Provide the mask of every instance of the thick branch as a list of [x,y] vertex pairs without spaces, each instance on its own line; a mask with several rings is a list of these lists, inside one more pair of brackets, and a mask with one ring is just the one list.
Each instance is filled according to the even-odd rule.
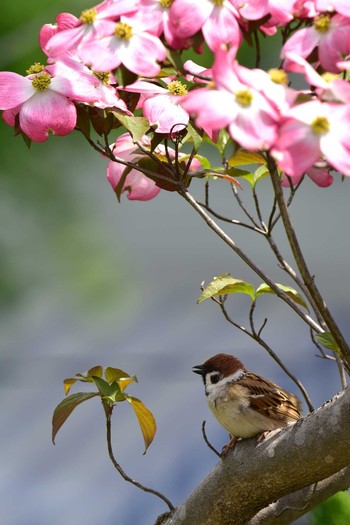
[[293,227],[291,223],[287,207],[285,202],[280,179],[275,161],[267,154],[267,164],[269,169],[276,198],[281,215],[287,237],[295,260],[304,283],[312,296],[317,307],[340,349],[349,369],[350,367],[350,349],[321,295],[308,268]]
[[232,452],[217,465],[181,506],[177,508],[171,517],[166,521],[166,525],[244,525],[260,511],[271,503],[312,484],[319,482],[335,474],[350,464],[350,386],[331,401],[295,424],[271,433],[263,442],[257,444],[255,439],[245,440],[238,444]]
[[287,525],[293,522],[320,503],[324,501],[337,492],[347,490],[350,485],[350,467],[346,467],[332,476],[310,486],[300,490],[282,498],[256,514],[253,519],[249,521],[247,525]]

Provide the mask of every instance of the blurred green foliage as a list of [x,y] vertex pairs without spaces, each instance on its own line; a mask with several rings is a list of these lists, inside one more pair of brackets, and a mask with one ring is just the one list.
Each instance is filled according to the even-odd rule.
[[325,501],[314,509],[311,514],[310,525],[350,525],[350,494],[347,492],[339,492],[332,497]]
[[[101,222],[99,214],[99,200],[110,196],[110,211],[112,218],[114,198],[105,177],[106,162],[87,147],[82,137],[75,133],[68,137],[51,137],[43,144],[32,144],[30,151],[20,137],[14,137],[13,128],[5,124],[0,117],[0,179],[1,183],[0,204],[1,235],[0,242],[0,307],[7,310],[17,305],[32,293],[48,295],[54,301],[65,300],[74,305],[94,312],[114,307],[125,289],[119,270],[122,265],[122,251],[113,241],[114,226]],[[2,15],[0,19],[0,69],[25,74],[26,69],[35,61],[46,62],[46,57],[40,50],[38,37],[41,26],[45,23],[54,23],[57,14],[66,11],[72,12],[78,16],[83,8],[89,7],[85,0],[17,0],[13,2],[6,0],[2,4]]]

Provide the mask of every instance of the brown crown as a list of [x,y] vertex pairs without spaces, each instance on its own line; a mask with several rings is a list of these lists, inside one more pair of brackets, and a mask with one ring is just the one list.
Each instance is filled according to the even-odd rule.
[[206,372],[218,371],[223,374],[224,378],[228,376],[239,370],[244,370],[244,366],[241,361],[232,355],[220,353],[210,358],[202,364],[203,368]]

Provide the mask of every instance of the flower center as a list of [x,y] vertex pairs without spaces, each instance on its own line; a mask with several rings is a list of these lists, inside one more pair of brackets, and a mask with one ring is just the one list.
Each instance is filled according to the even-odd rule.
[[275,68],[271,68],[268,72],[272,81],[277,84],[287,85],[288,79],[286,72],[283,70]]
[[247,89],[243,90],[240,90],[235,93],[236,100],[239,105],[243,107],[247,107],[250,106],[253,100],[253,96],[251,92]]
[[315,17],[314,21],[313,26],[318,32],[323,33],[327,32],[330,26],[330,23],[331,19],[329,15],[325,14],[321,14],[316,17]]
[[42,73],[37,75],[32,79],[32,84],[34,88],[38,91],[42,91],[46,90],[49,86],[51,82],[51,76],[46,73]]
[[225,0],[212,0],[212,2],[216,5],[221,7],[222,5],[223,7],[224,1]]
[[170,8],[174,0],[159,0],[159,2],[160,6],[166,8]]
[[92,25],[97,15],[97,10],[94,8],[90,8],[92,9],[87,9],[82,11],[79,20],[83,23],[89,24]]
[[43,71],[45,66],[37,62],[35,62],[30,68],[26,70],[26,72],[28,75],[35,74],[39,73]]
[[338,78],[340,78],[336,74],[328,72],[326,72],[322,74],[322,78],[328,83],[330,83]]
[[118,38],[123,39],[129,40],[132,36],[132,27],[129,25],[125,23],[121,22],[118,22],[115,29],[115,34]]
[[175,80],[171,82],[170,82],[167,87],[171,94],[177,96],[181,96],[187,94],[187,92],[188,92],[186,87],[182,82]]
[[108,72],[101,72],[93,71],[94,76],[98,78],[104,85],[109,86],[111,82],[110,81],[110,73]]
[[322,116],[323,117],[316,117],[311,124],[313,131],[316,135],[320,135],[328,132],[330,128],[330,126],[329,122],[327,118]]

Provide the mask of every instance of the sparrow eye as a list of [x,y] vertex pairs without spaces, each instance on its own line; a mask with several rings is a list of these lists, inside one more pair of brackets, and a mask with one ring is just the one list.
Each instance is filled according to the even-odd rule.
[[212,372],[210,375],[211,384],[215,384],[218,383],[221,378],[221,374],[217,372]]

